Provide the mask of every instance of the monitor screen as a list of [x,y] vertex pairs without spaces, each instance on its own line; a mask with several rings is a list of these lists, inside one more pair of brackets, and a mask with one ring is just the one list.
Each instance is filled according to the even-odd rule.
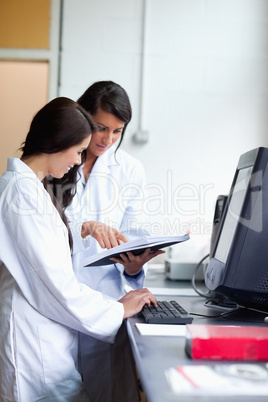
[[224,263],[226,263],[228,252],[233,241],[234,236],[236,227],[241,215],[241,211],[243,203],[245,198],[246,190],[248,186],[252,170],[252,166],[239,170],[235,181],[226,216],[224,225],[221,230],[221,235],[217,242],[217,246],[215,252],[215,258]]
[[268,311],[268,148],[257,148],[242,155],[239,160],[224,211],[222,215],[219,228],[212,253],[205,274],[205,283],[209,290],[219,293],[239,305],[246,307]]

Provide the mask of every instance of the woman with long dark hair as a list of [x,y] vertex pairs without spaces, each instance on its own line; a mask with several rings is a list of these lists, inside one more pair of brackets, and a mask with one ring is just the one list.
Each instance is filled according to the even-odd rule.
[[21,158],[9,158],[7,170],[0,179],[0,229],[1,233],[0,264],[0,401],[88,401],[92,400],[82,381],[77,369],[78,345],[77,330],[107,342],[113,342],[123,319],[137,313],[144,305],[157,300],[146,290],[133,292],[118,301],[105,299],[101,294],[78,282],[73,271],[70,246],[72,243],[61,207],[53,195],[46,190],[46,182],[49,175],[59,179],[75,166],[81,164],[81,154],[88,146],[90,138],[95,129],[91,117],[79,104],[67,98],[58,98],[45,105],[33,118],[29,132],[23,145]]
[[[98,81],[89,87],[77,102],[90,113],[97,128],[85,153],[84,162],[80,167],[75,167],[70,173],[73,177],[66,184],[68,191],[64,193],[64,186],[59,186],[58,197],[67,207],[65,193],[73,194],[71,183],[78,180],[76,193],[71,203],[65,211],[74,237],[74,249],[73,258],[75,273],[80,281],[110,297],[117,299],[124,295],[124,283],[127,282],[134,289],[142,288],[144,284],[145,272],[144,264],[163,251],[158,251],[150,254],[148,248],[141,256],[135,256],[131,253],[112,260],[110,265],[87,268],[83,267],[82,259],[88,255],[98,253],[104,248],[110,248],[117,245],[119,239],[123,240],[122,234],[128,239],[136,238],[144,234],[143,229],[147,219],[142,219],[143,213],[143,204],[146,181],[142,163],[120,148],[122,142],[132,115],[132,109],[127,92],[118,84],[111,81]],[[123,326],[115,344],[111,346],[80,333],[80,369],[85,383],[95,402],[112,402],[119,401],[122,395],[124,402],[135,402],[139,400],[136,384],[136,374],[124,326]],[[89,245],[89,249],[83,253],[85,245]],[[112,360],[118,369],[113,370]],[[106,386],[101,386],[101,381],[105,382]],[[149,229],[147,224],[144,229]]]

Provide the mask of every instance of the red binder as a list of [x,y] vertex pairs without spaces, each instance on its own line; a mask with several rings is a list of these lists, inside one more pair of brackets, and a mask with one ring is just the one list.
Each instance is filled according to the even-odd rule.
[[248,326],[231,326],[209,325],[200,325],[193,324],[187,325],[186,346],[186,351],[189,356],[194,359],[232,360],[268,361],[268,327]]

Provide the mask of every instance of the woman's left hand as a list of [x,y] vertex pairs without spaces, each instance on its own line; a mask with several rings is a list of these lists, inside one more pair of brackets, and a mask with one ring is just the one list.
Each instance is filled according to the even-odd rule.
[[162,250],[153,251],[155,252],[150,252],[151,248],[147,248],[142,254],[135,256],[133,253],[129,252],[124,253],[120,254],[120,258],[114,258],[116,257],[109,258],[114,262],[122,264],[125,268],[125,272],[129,275],[134,275],[139,273],[142,269],[144,264],[146,263],[153,258],[160,254],[162,254],[166,252]]

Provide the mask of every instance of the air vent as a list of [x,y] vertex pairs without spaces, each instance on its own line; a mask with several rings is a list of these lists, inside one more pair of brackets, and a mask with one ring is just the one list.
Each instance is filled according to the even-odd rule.
[[260,279],[252,286],[252,290],[254,291],[263,292],[267,292],[268,290],[268,272],[264,277]]
[[268,306],[268,293],[267,295],[265,294],[258,295],[249,293],[241,292],[238,291],[234,296],[234,299],[240,301],[243,306],[244,303],[244,305],[253,307],[257,308],[261,306],[266,305]]

